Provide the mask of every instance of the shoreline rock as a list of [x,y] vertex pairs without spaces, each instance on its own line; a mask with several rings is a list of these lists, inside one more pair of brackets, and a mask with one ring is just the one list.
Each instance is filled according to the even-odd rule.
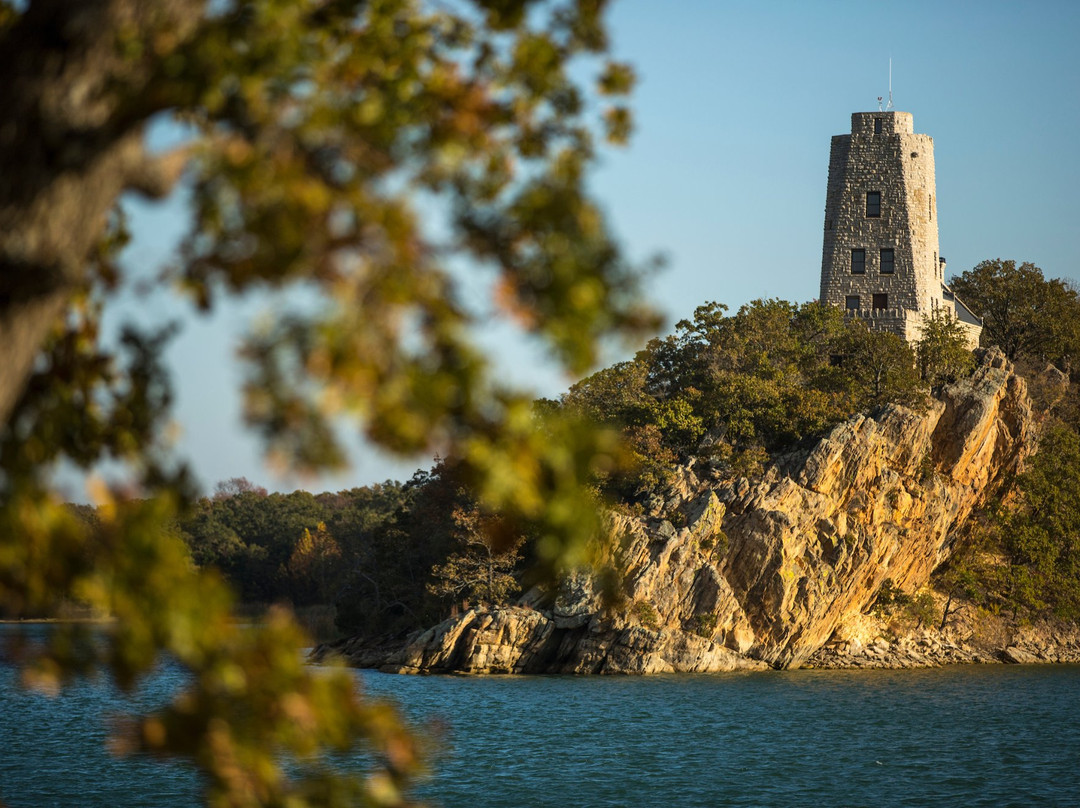
[[640,674],[768,669],[768,664],[742,655],[721,645],[691,633],[658,631],[640,626],[610,627],[593,618],[588,624],[559,628],[558,618],[549,612],[518,605],[483,611],[472,610],[410,637],[404,644],[374,648],[354,639],[318,647],[312,661],[322,661],[333,655],[344,657],[349,664],[393,673],[526,674]]
[[[583,675],[718,672],[774,669],[766,663],[711,644],[696,645],[694,634],[681,648],[676,641],[665,647],[668,653],[640,653],[643,639],[649,639],[648,630],[627,632],[610,655],[560,659],[554,666],[552,657],[537,653],[545,644],[507,643],[499,638],[512,624],[494,613],[471,611],[471,618],[451,620],[416,635],[404,647],[400,641],[372,647],[354,638],[320,646],[311,658],[318,663],[338,655],[354,666],[401,674],[513,675],[542,673]],[[953,608],[947,629],[915,628],[898,634],[887,618],[865,614],[853,633],[832,639],[804,661],[800,668],[820,670],[923,669],[962,665],[1009,664],[1080,664],[1080,625],[1042,621],[1030,625],[987,614],[963,603]],[[459,644],[458,631],[472,632],[463,656],[471,665],[438,664],[439,655],[425,659],[424,649],[431,648],[434,636],[451,645]],[[536,610],[531,610],[530,623],[545,627],[536,635],[547,640],[555,631],[553,619]],[[572,632],[560,640],[564,648],[573,648],[577,641]],[[701,652],[710,646],[717,657]],[[523,607],[506,607],[511,613]],[[507,648],[518,649],[508,657]]]
[[1080,663],[1080,626],[1042,622],[1021,628],[1013,625],[1002,641],[996,643],[974,637],[964,640],[951,631],[924,630],[890,640],[882,637],[867,645],[859,643],[829,643],[805,661],[804,668],[821,669],[876,669],[929,668],[965,664],[1067,664]]

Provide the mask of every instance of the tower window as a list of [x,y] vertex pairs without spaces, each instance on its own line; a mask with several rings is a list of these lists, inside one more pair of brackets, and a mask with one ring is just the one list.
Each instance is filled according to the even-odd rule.
[[883,274],[894,274],[894,248],[882,248],[880,251],[880,272]]
[[882,134],[882,118],[874,118],[874,134]]
[[863,249],[851,249],[851,274],[865,274],[865,269],[866,251]]
[[860,297],[857,295],[849,295],[845,297],[845,309],[848,311],[858,311],[860,307]]
[[884,293],[874,293],[872,296],[872,308],[876,310],[888,309],[888,295]]
[[866,192],[866,217],[880,217],[881,207],[881,193],[876,191]]

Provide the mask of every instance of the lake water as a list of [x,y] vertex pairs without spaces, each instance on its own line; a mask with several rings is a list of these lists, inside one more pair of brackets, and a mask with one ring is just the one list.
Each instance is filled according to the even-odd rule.
[[[620,678],[528,677],[406,677],[360,672],[368,691],[400,701],[411,721],[441,724],[441,745],[431,778],[422,784],[417,796],[446,806],[481,808],[532,806],[1080,806],[1080,666],[971,666],[920,671],[805,671]],[[198,805],[196,776],[180,766],[111,758],[103,748],[110,718],[126,706],[103,684],[82,683],[53,699],[15,689],[13,670],[0,662],[0,803],[9,808],[154,806],[160,808]],[[165,669],[144,686],[136,699],[142,708],[165,701],[181,679],[177,670]]]

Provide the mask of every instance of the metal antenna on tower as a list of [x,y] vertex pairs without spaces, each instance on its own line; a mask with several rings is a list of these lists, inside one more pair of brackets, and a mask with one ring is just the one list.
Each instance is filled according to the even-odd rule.
[[892,71],[891,56],[889,59],[889,85],[888,102],[886,107],[886,111],[891,111],[893,107],[892,88]]

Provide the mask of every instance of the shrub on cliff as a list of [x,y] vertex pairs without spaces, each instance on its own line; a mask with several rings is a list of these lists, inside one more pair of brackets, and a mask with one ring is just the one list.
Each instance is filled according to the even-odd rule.
[[920,378],[933,388],[939,388],[971,373],[975,365],[974,355],[967,347],[967,335],[963,325],[954,317],[935,312],[931,317],[923,317],[920,337],[915,347]]
[[674,462],[700,456],[724,464],[732,470],[753,473],[773,453],[822,432],[856,413],[887,403],[918,404],[924,397],[911,348],[897,336],[868,330],[862,322],[846,320],[841,310],[813,302],[800,305],[780,300],[757,300],[729,315],[723,304],[709,303],[696,309],[693,319],[679,322],[673,335],[652,341],[632,359],[595,373],[573,386],[557,405],[584,415],[599,423],[620,427],[638,462],[633,472],[606,479],[607,489],[626,498],[655,486]]
[[873,610],[878,616],[890,618],[900,628],[915,628],[936,626],[942,616],[931,592],[925,590],[914,594],[909,594],[898,588],[892,579],[886,579],[880,587],[875,600]]

